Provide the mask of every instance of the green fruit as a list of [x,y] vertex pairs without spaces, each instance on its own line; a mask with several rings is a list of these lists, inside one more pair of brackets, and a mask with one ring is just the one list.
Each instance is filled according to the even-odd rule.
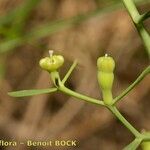
[[142,142],[141,146],[142,148],[142,150],[150,150],[150,141],[144,141],[146,142]]
[[[142,150],[150,150],[150,141],[143,141],[141,144],[141,146]],[[144,136],[150,136],[150,132],[145,132],[147,131],[143,130],[142,133]]]
[[53,55],[53,56],[42,58],[39,63],[40,67],[43,69],[49,71],[47,72],[52,72],[57,70],[58,69],[63,65],[64,61],[64,60],[63,56],[59,55]]
[[104,57],[99,57],[97,61],[98,75],[97,73],[98,80],[98,84],[99,82],[100,87],[102,90],[103,99],[105,104],[109,105],[111,104],[113,99],[112,94],[112,87],[114,79],[114,75],[113,72],[115,67],[115,63],[112,57],[108,57],[106,54]]

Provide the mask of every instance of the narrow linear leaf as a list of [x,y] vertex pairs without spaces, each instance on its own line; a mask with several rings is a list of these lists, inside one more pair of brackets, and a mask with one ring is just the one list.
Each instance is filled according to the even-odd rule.
[[140,139],[136,139],[133,141],[122,150],[136,150],[140,144],[142,140]]
[[8,92],[8,95],[14,97],[21,97],[30,96],[42,94],[51,93],[57,91],[57,88],[51,88],[47,89],[39,89],[25,90],[18,91],[12,92]]

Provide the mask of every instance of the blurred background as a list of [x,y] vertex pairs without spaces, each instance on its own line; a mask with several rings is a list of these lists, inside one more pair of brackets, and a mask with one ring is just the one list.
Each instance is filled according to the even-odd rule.
[[[23,98],[13,98],[7,95],[8,91],[27,89],[36,89],[52,87],[52,83],[48,73],[41,70],[38,64],[39,59],[48,55],[48,50],[53,49],[55,54],[62,54],[65,58],[65,64],[60,70],[61,77],[63,77],[74,60],[78,59],[78,65],[67,82],[67,86],[74,90],[96,98],[101,98],[102,96],[98,86],[96,75],[97,71],[96,66],[96,61],[99,56],[103,56],[106,53],[114,58],[116,62],[115,79],[113,90],[114,97],[116,96],[131,83],[135,80],[140,73],[149,63],[148,55],[134,26],[130,18],[120,0],[10,0],[0,0],[0,139],[8,140],[25,141],[29,139],[36,140],[62,140],[78,140],[77,147],[59,147],[59,149],[84,150],[121,150],[126,145],[133,140],[133,136],[109,111],[102,107],[93,105],[68,96],[62,93],[55,93]],[[120,112],[139,130],[150,130],[150,93],[150,77],[147,76],[140,84],[125,97],[118,105]],[[147,12],[150,8],[150,0],[135,0],[140,13]],[[144,22],[146,30],[150,30],[150,20]],[[23,150],[30,149],[23,145],[13,149]],[[51,147],[45,148],[39,147],[34,149],[58,149],[58,147]],[[12,147],[1,147],[0,149],[12,150]]]

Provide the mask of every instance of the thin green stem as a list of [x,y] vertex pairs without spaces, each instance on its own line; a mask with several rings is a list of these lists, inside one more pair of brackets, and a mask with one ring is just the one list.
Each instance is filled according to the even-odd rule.
[[134,0],[122,0],[123,2],[123,3],[128,11],[128,12],[132,19],[134,23],[138,23],[138,18],[139,20],[140,15],[133,1]]
[[[56,71],[52,73],[51,72],[51,77],[54,84],[58,90],[64,93],[66,93],[66,94],[80,99],[94,104],[105,106],[104,102],[98,99],[92,98],[88,96],[78,93],[66,87],[65,87],[63,83],[60,79],[59,73]],[[75,61],[74,64],[76,64]]]
[[58,87],[60,82],[61,82],[59,74],[59,72],[55,71],[51,72],[50,71],[50,75],[53,82],[56,87],[57,89]]
[[130,144],[126,146],[123,150],[136,150],[138,148],[142,141],[142,138],[135,138]]
[[143,141],[150,141],[150,136],[146,135],[144,136],[143,137]]
[[121,97],[122,99],[126,94],[127,96],[127,92],[128,94],[139,82],[140,84],[140,82],[146,75],[150,73],[150,66],[148,66],[139,76],[131,85],[118,96],[114,99],[113,104],[114,106],[120,99],[121,101]]
[[75,60],[66,74],[62,81],[63,85],[65,83],[75,68],[77,64],[77,60]]
[[142,135],[143,141],[150,141],[150,132],[144,132],[146,131],[142,132]]
[[139,33],[145,47],[148,53],[148,54],[150,58],[150,38],[149,34],[146,29],[145,29],[143,24],[141,24],[141,26],[140,24],[138,28],[137,26],[137,29]]
[[80,99],[94,104],[105,106],[105,104],[103,103],[104,102],[98,99],[92,98],[88,96],[81,94],[71,90],[66,87],[62,85],[63,86],[61,86],[57,89],[64,93],[66,93],[66,94]]
[[135,137],[139,137],[141,135],[139,131],[134,128],[123,116],[118,110],[115,106],[107,106],[108,109],[123,123],[121,124],[125,124],[124,125]]
[[140,22],[142,22],[150,17],[150,11],[147,12],[141,15],[141,17],[139,21]]
[[138,31],[140,36],[147,51],[149,56],[150,56],[150,38],[149,34],[145,28],[142,22],[141,21],[142,19],[140,18],[143,18],[143,15],[140,15],[136,7],[134,2],[131,0],[122,0],[125,6],[128,11],[128,12],[132,19],[134,23],[136,28],[137,28],[137,32]]

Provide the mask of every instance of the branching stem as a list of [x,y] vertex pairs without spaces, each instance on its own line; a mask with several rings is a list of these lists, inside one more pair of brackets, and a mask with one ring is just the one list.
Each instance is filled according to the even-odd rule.
[[122,98],[126,95],[139,83],[140,83],[140,82],[146,75],[150,73],[150,66],[148,66],[139,76],[131,85],[118,96],[114,99],[113,104],[114,106],[120,99],[121,101],[121,97]]
[[122,0],[125,6],[128,11],[128,12],[132,19],[134,23],[136,28],[139,33],[140,36],[147,51],[150,58],[150,38],[149,34],[145,28],[143,24],[144,19],[146,19],[149,17],[149,13],[148,12],[145,18],[142,16],[144,15],[140,15],[133,0]]
[[[50,72],[51,77],[54,84],[56,88],[37,90],[21,91],[13,92],[9,93],[9,95],[17,97],[28,96],[46,93],[51,93],[57,91],[57,90],[62,92],[68,95],[94,104],[103,106],[109,109],[121,122],[135,137],[135,139],[123,150],[134,150],[140,145],[142,141],[150,141],[150,135],[146,135],[140,132],[128,122],[115,106],[117,102],[131,91],[146,75],[150,73],[150,66],[147,67],[131,85],[112,101],[114,102],[106,105],[102,100],[97,99],[81,94],[72,90],[68,88],[64,85],[67,80],[76,66],[77,65],[77,61],[74,61],[74,62],[67,73],[66,74],[62,81],[57,71]],[[140,36],[147,51],[149,56],[150,56],[150,38],[149,34],[146,30],[143,24],[143,21],[149,17],[150,17],[150,12],[148,12],[142,15],[140,15],[136,7],[134,2],[131,0],[122,0],[128,12],[131,17]],[[71,20],[68,24],[68,25],[72,24],[73,21]],[[74,19],[77,20],[79,19]]]
[[98,99],[92,98],[88,96],[81,94],[71,90],[68,88],[64,86],[61,86],[57,89],[60,90],[62,92],[67,94],[68,95],[78,98],[91,103],[104,106],[105,105],[104,102]]
[[122,125],[123,123],[125,127],[132,133],[134,133],[132,134],[136,137],[138,137],[142,134],[132,126],[123,116],[118,110],[116,107],[112,106],[107,106],[110,111],[122,122]]

